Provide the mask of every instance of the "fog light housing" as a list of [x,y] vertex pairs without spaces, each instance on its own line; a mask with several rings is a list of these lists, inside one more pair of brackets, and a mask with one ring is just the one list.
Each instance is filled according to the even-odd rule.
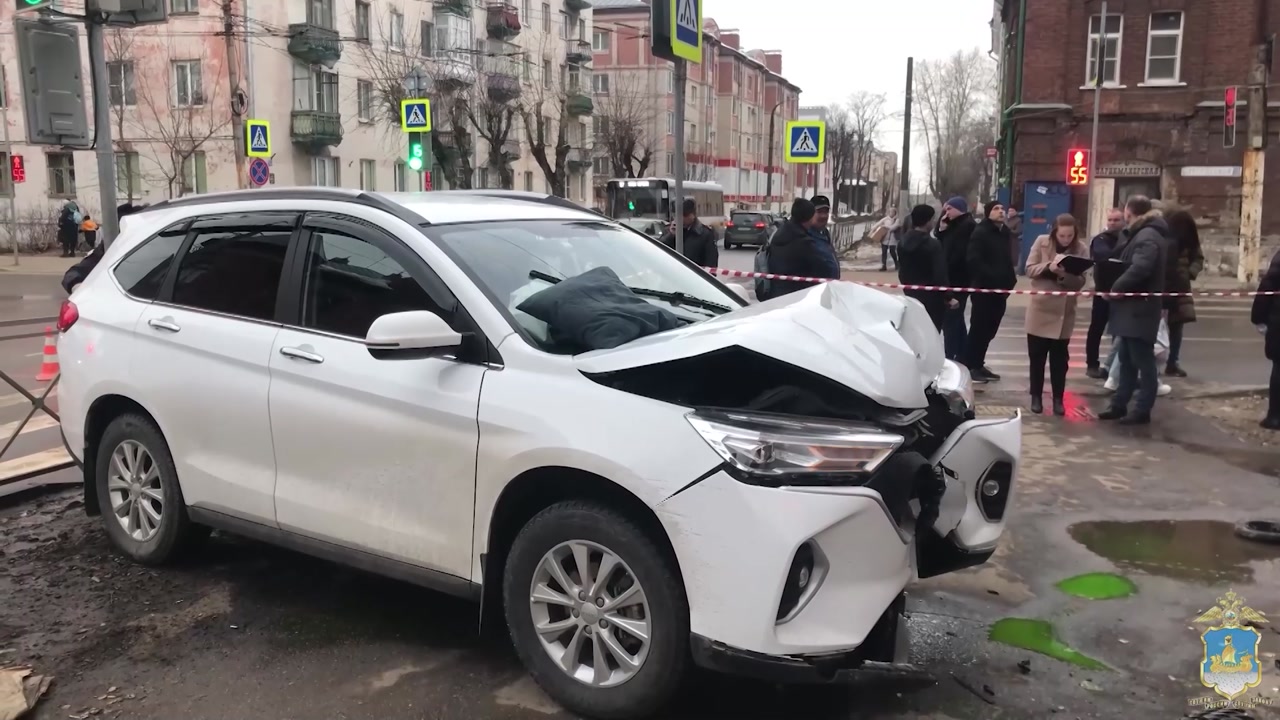
[[816,592],[826,574],[826,563],[825,559],[813,541],[806,541],[797,549],[785,580],[776,616],[779,625],[795,618]]
[[981,511],[985,519],[989,522],[997,522],[1003,519],[1011,495],[1013,475],[1013,464],[1007,461],[996,461],[986,472],[978,483],[977,494],[977,500]]

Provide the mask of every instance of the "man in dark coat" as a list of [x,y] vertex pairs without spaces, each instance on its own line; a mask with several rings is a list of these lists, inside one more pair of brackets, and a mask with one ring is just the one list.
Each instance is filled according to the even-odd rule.
[[[947,286],[946,258],[940,241],[930,235],[930,226],[936,211],[929,205],[918,205],[911,210],[908,220],[910,228],[899,242],[897,271],[900,283],[904,285]],[[941,333],[947,306],[956,302],[947,292],[909,289],[903,293],[922,302],[937,328]]]
[[[808,200],[799,198],[794,201],[788,221],[773,236],[769,242],[768,272],[775,274],[820,278],[839,279],[840,275],[838,263],[833,269],[833,257],[830,246],[814,226],[815,206]],[[806,281],[770,280],[770,298],[808,288],[816,283]]]
[[[1004,224],[1004,207],[999,201],[991,201],[985,207],[985,218],[973,231],[966,249],[966,264],[970,286],[976,289],[1007,291],[1016,287],[1017,279],[1009,230]],[[1007,308],[1008,295],[1004,293],[975,293],[972,300],[971,326],[963,358],[974,380],[980,382],[998,381],[1001,377],[985,366],[987,350],[997,334]]]
[[[1124,228],[1124,216],[1121,208],[1112,208],[1107,212],[1105,229],[1091,240],[1090,247],[1090,257],[1095,262],[1094,277],[1095,289],[1099,292],[1109,292],[1122,267],[1120,263],[1110,262]],[[1108,326],[1110,311],[1109,301],[1105,297],[1096,296],[1091,299],[1091,316],[1086,341],[1086,375],[1091,378],[1105,380],[1109,372],[1100,365],[1100,350],[1102,338]]]
[[[970,213],[967,201],[962,197],[953,197],[943,205],[943,216],[936,234],[943,248],[946,260],[948,280],[952,287],[968,287],[969,276],[966,257],[969,240],[977,224]],[[965,314],[968,297],[967,293],[954,293],[952,298],[957,301],[947,310],[944,320],[944,344],[946,359],[960,361],[966,344],[968,332],[965,321]]]
[[1272,258],[1258,288],[1259,294],[1254,297],[1251,313],[1251,321],[1265,338],[1264,345],[1265,357],[1272,362],[1269,387],[1269,397],[1267,415],[1260,423],[1261,427],[1271,430],[1280,430],[1280,300],[1274,295],[1267,295],[1261,293],[1280,291],[1280,250]]
[[[1158,371],[1154,351],[1163,310],[1163,301],[1158,297],[1111,297],[1110,302],[1110,331],[1118,340],[1120,371],[1117,390],[1110,407],[1098,416],[1104,420],[1117,420],[1126,425],[1148,424],[1159,387]],[[1167,226],[1161,212],[1153,208],[1151,200],[1142,196],[1131,197],[1125,207],[1126,228],[1116,249],[1115,257],[1123,263],[1124,270],[1110,288],[1113,293],[1160,293],[1165,290],[1167,259]],[[1128,406],[1136,391],[1136,402],[1131,412]]]
[[[717,239],[715,231],[701,223],[698,218],[696,201],[690,197],[684,200],[682,209],[684,229],[683,241],[684,245],[683,253],[686,258],[701,267],[718,267],[718,254]],[[674,226],[660,238],[660,242],[674,249],[675,245]]]

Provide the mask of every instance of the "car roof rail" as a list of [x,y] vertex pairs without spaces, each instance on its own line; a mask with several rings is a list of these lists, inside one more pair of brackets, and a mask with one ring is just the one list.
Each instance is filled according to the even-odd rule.
[[380,209],[399,216],[406,215],[406,208],[378,194],[353,189],[334,187],[279,187],[189,195],[179,198],[164,200],[148,206],[146,210],[153,210],[256,200],[328,200],[357,203]]
[[491,197],[531,202],[596,214],[605,217],[603,213],[593,208],[584,207],[565,198],[549,194],[525,191],[494,189],[464,189],[444,191],[451,194]]

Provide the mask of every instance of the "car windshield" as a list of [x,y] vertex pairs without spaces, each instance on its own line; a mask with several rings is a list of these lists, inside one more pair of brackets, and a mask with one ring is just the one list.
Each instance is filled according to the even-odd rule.
[[745,302],[709,275],[688,266],[653,241],[603,220],[551,220],[543,221],[492,222],[424,227],[429,237],[448,248],[481,289],[510,314],[517,327],[530,342],[549,353],[570,354],[580,349],[565,347],[551,340],[547,325],[516,308],[526,299],[562,281],[598,268],[608,268],[637,295],[688,322],[698,322],[741,307]]
[[762,224],[766,222],[765,216],[757,213],[735,213],[730,217],[735,226],[753,226],[758,223]]
[[620,223],[638,231],[643,233],[650,234],[654,233],[655,221],[648,219],[628,218],[619,221]]

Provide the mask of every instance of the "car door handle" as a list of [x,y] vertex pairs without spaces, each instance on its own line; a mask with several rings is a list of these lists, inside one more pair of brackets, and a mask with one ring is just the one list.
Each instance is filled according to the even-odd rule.
[[148,321],[149,326],[155,329],[175,333],[179,332],[181,330],[180,326],[173,322],[168,320],[158,319],[152,319]]
[[323,363],[325,359],[321,355],[295,347],[281,347],[279,352],[284,356],[317,364]]

